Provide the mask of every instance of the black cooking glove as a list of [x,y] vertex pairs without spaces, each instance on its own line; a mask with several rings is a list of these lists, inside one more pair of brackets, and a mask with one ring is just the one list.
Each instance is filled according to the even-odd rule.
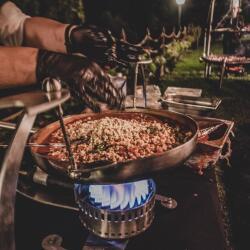
[[79,53],[84,55],[90,59],[95,61],[101,64],[108,64],[116,62],[119,63],[135,62],[139,60],[141,56],[145,54],[145,52],[143,48],[139,46],[133,45],[126,42],[115,39],[112,35],[110,31],[101,28],[93,25],[86,25],[78,26],[68,25],[65,31],[65,42],[68,53]]
[[125,98],[125,94],[123,92],[123,88],[119,80],[119,88],[116,84],[116,78],[111,78],[95,63],[88,60],[88,59],[76,56],[40,50],[38,54],[37,65],[37,80],[41,82],[44,78],[49,77],[58,78],[67,83],[73,94],[78,97],[91,109],[96,112],[100,112],[100,102],[106,102],[110,107],[122,109],[123,105],[123,102]]

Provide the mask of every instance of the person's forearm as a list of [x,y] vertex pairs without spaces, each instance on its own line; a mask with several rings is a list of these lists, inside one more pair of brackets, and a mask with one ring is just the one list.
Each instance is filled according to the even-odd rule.
[[37,56],[38,50],[33,48],[9,47],[0,47],[0,56],[1,60],[0,75],[0,89],[20,86],[24,86],[31,85],[36,83],[36,72]]
[[39,17],[32,17],[34,18],[29,18],[25,20],[24,27],[24,45],[26,46],[44,49],[57,52],[66,53],[65,42],[65,36],[64,38],[65,29],[67,25],[50,19]]

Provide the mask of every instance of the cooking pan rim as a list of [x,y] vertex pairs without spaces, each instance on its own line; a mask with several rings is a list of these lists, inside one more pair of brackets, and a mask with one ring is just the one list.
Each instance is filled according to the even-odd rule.
[[[127,109],[123,111],[113,110],[106,111],[101,113],[90,113],[76,114],[63,117],[66,122],[70,119],[79,118],[68,122],[69,123],[73,122],[82,118],[83,117],[87,118],[88,117],[96,116],[100,115],[105,117],[105,114],[111,114],[134,113],[143,114],[141,115],[163,116],[162,118],[172,119],[166,114],[171,114],[176,116],[177,118],[176,120],[172,118],[173,121],[177,121],[180,124],[185,126],[186,125],[177,120],[181,119],[180,118],[189,120],[189,124],[187,127],[192,131],[192,136],[184,143],[162,153],[153,154],[146,157],[136,159],[113,163],[96,167],[84,169],[84,173],[90,173],[95,171],[111,169],[112,168],[117,168],[117,167],[121,168],[132,163],[137,164],[141,161],[152,160],[166,156],[168,154],[173,154],[178,151],[182,148],[185,148],[187,144],[192,143],[192,141],[197,144],[198,133],[199,129],[198,124],[193,118],[187,115],[180,113],[171,111],[163,110],[159,110],[141,108],[131,109]],[[50,163],[51,159],[47,158],[43,155],[38,153],[35,147],[31,147],[30,149],[33,156],[39,156],[47,160],[55,171],[59,171],[64,175],[68,173],[68,169],[65,167],[56,167]],[[40,129],[34,134],[30,138],[30,143],[41,133],[53,125],[59,126],[49,133],[49,135],[60,127],[59,121],[55,121]],[[39,167],[44,170],[44,168],[38,164]]]

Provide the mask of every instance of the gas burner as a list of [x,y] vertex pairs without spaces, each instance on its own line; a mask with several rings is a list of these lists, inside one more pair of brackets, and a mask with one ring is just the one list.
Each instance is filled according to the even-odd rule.
[[139,234],[145,231],[151,224],[154,218],[155,192],[156,190],[154,181],[150,179],[151,180],[144,180],[131,183],[108,185],[85,185],[75,184],[75,194],[76,200],[80,209],[80,218],[85,228],[86,228],[91,232],[103,238],[114,239],[125,239]]

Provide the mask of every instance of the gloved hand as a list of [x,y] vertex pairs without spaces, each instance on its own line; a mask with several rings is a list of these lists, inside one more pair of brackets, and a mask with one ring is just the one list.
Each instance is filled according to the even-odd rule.
[[75,26],[69,25],[65,31],[65,42],[68,53],[79,53],[84,55],[90,59],[95,61],[101,64],[107,64],[116,62],[119,63],[135,62],[139,60],[141,56],[145,54],[145,50],[141,47],[117,40],[113,37],[110,31],[91,25]]
[[111,79],[97,64],[92,62],[85,58],[46,51],[41,49],[38,54],[36,75],[37,73],[37,80],[41,82],[44,78],[49,77],[59,78],[66,83],[72,91],[73,95],[78,97],[91,109],[96,112],[100,112],[100,102],[105,102],[111,107],[121,109],[123,106],[123,102],[125,98],[125,95],[123,91],[123,87],[119,81],[119,86],[116,86],[116,81]]

